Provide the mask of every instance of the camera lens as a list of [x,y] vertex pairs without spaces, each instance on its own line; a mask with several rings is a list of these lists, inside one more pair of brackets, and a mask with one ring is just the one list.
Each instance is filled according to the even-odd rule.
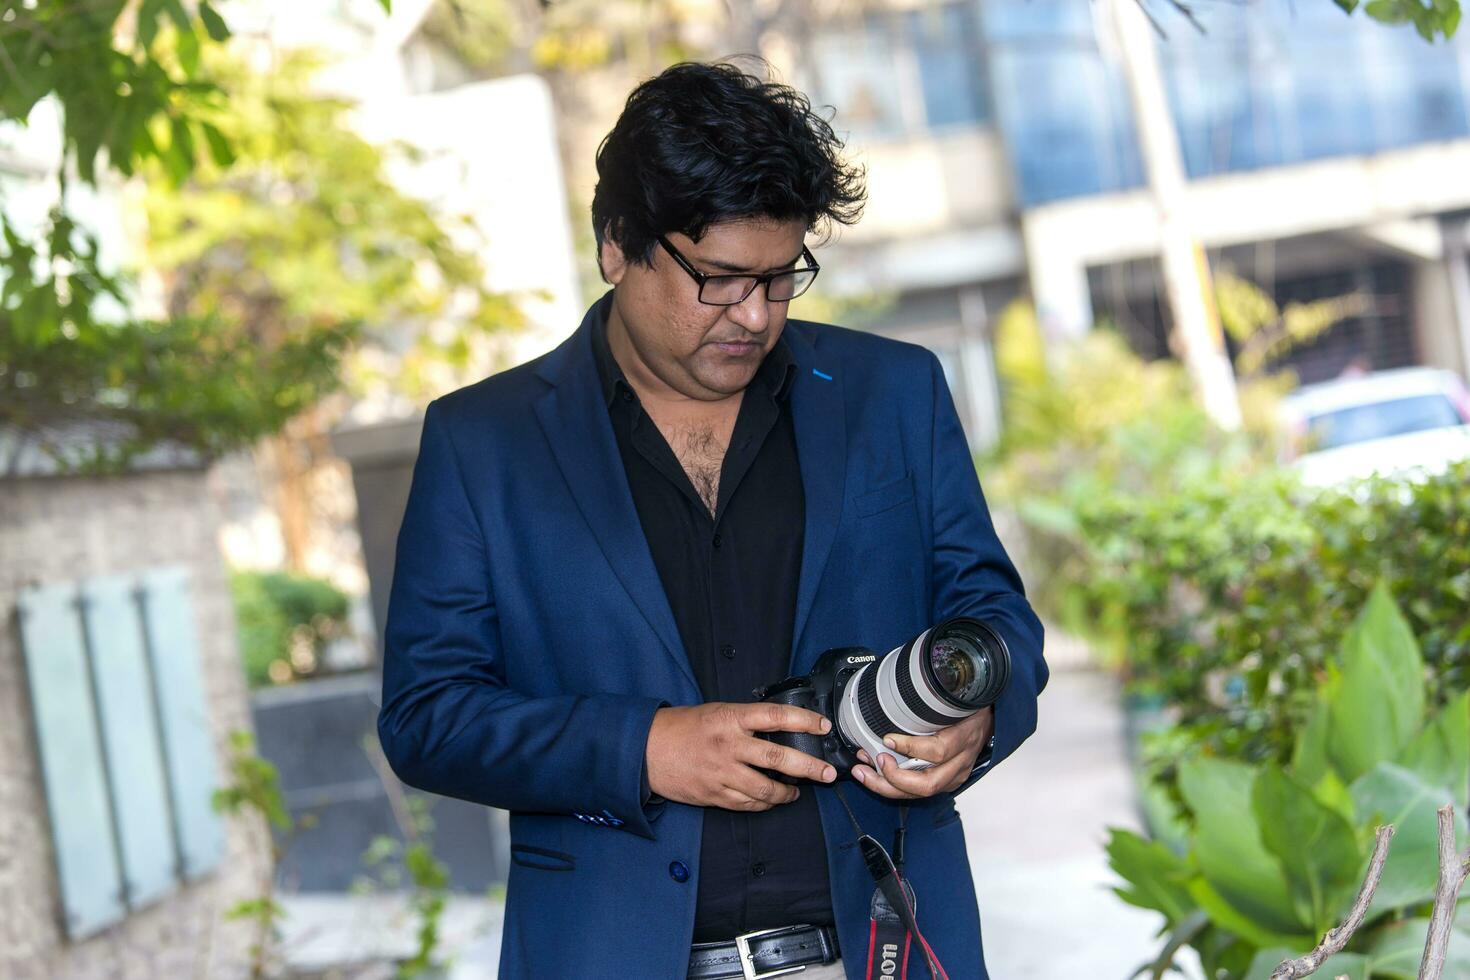
[[[927,631],[862,670],[846,685],[838,712],[837,731],[852,747],[865,749],[873,759],[880,753],[896,754],[882,744],[882,736],[893,731],[925,736],[962,720],[998,699],[1010,677],[1010,658],[1004,641],[996,631],[979,620],[965,617],[948,620]],[[927,766],[921,760],[899,760],[906,769]]]
[[989,674],[989,661],[976,647],[960,639],[945,639],[934,643],[930,652],[930,662],[932,673],[942,689],[957,701],[968,703],[978,700],[984,689],[986,679]]
[[933,693],[953,707],[977,710],[997,700],[1009,677],[1009,657],[1004,642],[991,628],[977,620],[949,620],[929,632],[926,645],[923,675]]

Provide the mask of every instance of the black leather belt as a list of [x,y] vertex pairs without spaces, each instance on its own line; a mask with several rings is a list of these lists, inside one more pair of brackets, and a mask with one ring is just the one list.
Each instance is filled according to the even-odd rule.
[[691,948],[688,980],[750,980],[799,973],[806,965],[829,964],[836,961],[840,955],[835,926],[796,925],[744,934],[731,941],[694,944]]

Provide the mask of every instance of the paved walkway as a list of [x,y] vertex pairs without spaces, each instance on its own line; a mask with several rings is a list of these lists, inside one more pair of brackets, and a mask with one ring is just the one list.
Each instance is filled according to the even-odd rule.
[[[1108,825],[1138,826],[1116,686],[1108,676],[1090,668],[1080,647],[1048,637],[1051,680],[1039,703],[1039,731],[1011,758],[961,797],[960,804],[979,898],[988,966],[993,980],[1125,980],[1160,947],[1153,934],[1162,921],[1158,915],[1125,905],[1108,888],[1115,880],[1103,850]],[[299,896],[286,899],[286,930],[293,966],[318,969],[353,958],[412,953],[414,924],[392,897]],[[451,980],[494,980],[499,953],[500,904],[486,899],[452,898],[443,924],[444,948],[456,954]]]
[[1153,935],[1163,921],[1159,915],[1124,904],[1109,889],[1116,881],[1103,851],[1109,826],[1139,827],[1116,686],[1111,677],[1089,667],[1083,649],[1047,635],[1051,679],[1040,699],[1038,731],[1004,763],[959,798],[979,900],[987,965],[994,980],[1125,980],[1162,945]]

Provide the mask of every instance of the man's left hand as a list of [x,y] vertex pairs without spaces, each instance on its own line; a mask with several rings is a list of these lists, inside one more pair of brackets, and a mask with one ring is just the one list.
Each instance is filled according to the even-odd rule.
[[877,769],[873,768],[873,761],[865,751],[859,751],[858,756],[864,764],[853,767],[852,774],[864,787],[884,797],[903,800],[928,797],[957,789],[968,779],[983,747],[989,740],[993,727],[994,707],[986,707],[963,721],[927,736],[913,736],[894,732],[886,736],[885,743],[904,755],[934,763],[926,769],[905,770],[887,753],[880,754]]

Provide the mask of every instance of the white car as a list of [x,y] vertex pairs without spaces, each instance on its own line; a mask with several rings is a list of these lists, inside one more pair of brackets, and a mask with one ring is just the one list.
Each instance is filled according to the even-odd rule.
[[1438,474],[1455,462],[1470,458],[1470,393],[1454,372],[1429,368],[1409,368],[1362,375],[1302,387],[1284,399],[1283,410],[1292,435],[1294,466],[1309,486],[1337,485],[1376,474],[1408,478]]

